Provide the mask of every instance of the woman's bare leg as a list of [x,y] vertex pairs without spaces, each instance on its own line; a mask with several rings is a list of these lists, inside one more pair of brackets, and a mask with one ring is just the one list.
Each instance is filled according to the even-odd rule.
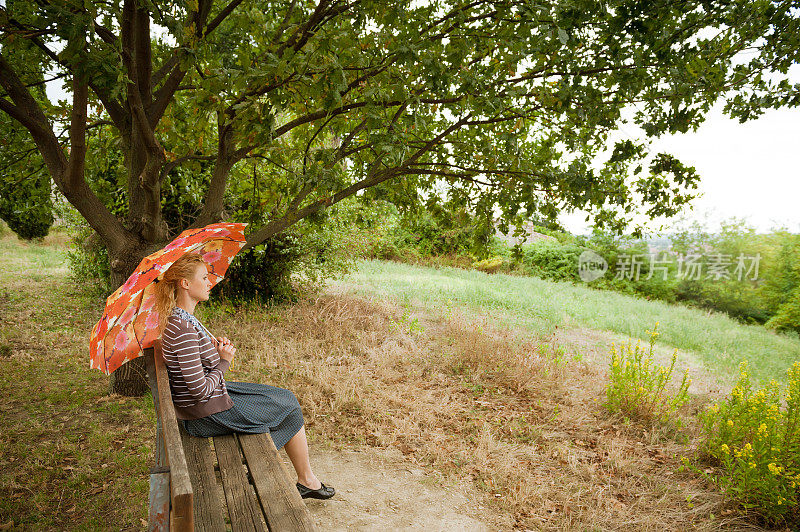
[[309,457],[307,440],[304,426],[285,444],[284,448],[298,475],[298,482],[304,486],[313,489],[319,489],[321,484],[311,469]]

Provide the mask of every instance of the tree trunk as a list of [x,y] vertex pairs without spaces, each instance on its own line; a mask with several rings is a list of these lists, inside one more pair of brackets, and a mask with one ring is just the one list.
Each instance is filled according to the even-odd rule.
[[[124,364],[110,375],[110,393],[133,397],[143,396],[149,389],[143,357],[139,357],[129,362]],[[125,248],[125,251],[114,253],[110,251],[109,256],[112,286],[118,287],[123,284],[145,256],[151,252],[153,246],[146,246],[141,242],[137,244],[132,242]]]
[[139,397],[145,395],[149,389],[144,361],[144,358],[141,356],[125,364],[112,373],[110,381],[110,393],[115,394],[132,397]]
[[[112,286],[121,286],[133,272],[144,257],[159,248],[158,244],[167,239],[167,227],[161,216],[160,199],[161,186],[158,177],[164,159],[148,152],[146,142],[138,128],[134,127],[127,143],[126,163],[128,178],[129,213],[128,222],[130,231],[139,237],[138,242],[132,242],[120,252],[113,254],[109,253]],[[129,396],[143,396],[149,389],[143,357],[139,357],[123,365],[111,375],[110,386],[111,393]]]

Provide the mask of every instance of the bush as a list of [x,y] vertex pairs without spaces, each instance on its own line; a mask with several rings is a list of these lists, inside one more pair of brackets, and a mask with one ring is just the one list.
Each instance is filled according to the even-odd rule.
[[473,263],[473,268],[488,273],[495,273],[499,268],[503,266],[504,262],[503,257],[494,257],[480,261],[478,261]]
[[365,232],[358,227],[357,218],[368,215],[356,199],[351,202],[343,202],[318,215],[301,220],[295,226],[236,256],[218,290],[218,297],[226,297],[236,300],[280,301],[297,299],[300,294],[318,289],[326,279],[345,273],[353,267],[357,258],[363,254],[366,244]]
[[638,343],[634,346],[631,341],[621,347],[618,353],[613,343],[611,350],[610,382],[606,390],[607,399],[605,406],[610,412],[622,414],[649,426],[674,424],[679,427],[682,422],[674,416],[676,411],[688,401],[688,387],[692,380],[688,378],[688,370],[684,374],[677,393],[673,396],[666,392],[666,386],[671,380],[677,356],[677,350],[673,353],[669,368],[653,365],[653,350],[658,334],[658,321],[653,330],[648,332],[650,336],[649,350],[643,350]]
[[531,244],[523,246],[523,265],[528,274],[547,279],[558,281],[575,281],[579,280],[578,270],[579,258],[585,248],[573,244],[563,245],[557,241],[541,240]]
[[427,257],[453,254],[464,255],[484,253],[488,242],[489,235],[482,231],[479,219],[462,210],[449,210],[434,204],[425,209],[418,212],[415,216],[407,215],[401,218],[398,229],[397,240],[406,246],[411,246],[417,249],[422,256]]
[[784,331],[789,330],[796,331],[800,331],[800,285],[792,291],[789,299],[779,307],[776,312],[765,324],[767,328]]
[[787,371],[787,387],[785,397],[781,395],[781,386],[774,380],[764,389],[754,391],[747,369],[747,362],[742,362],[739,381],[725,400],[711,405],[700,417],[704,435],[703,451],[721,467],[722,472],[712,478],[725,493],[731,496],[745,509],[753,512],[771,525],[798,526],[800,520],[800,361]]
[[754,288],[747,283],[734,280],[691,280],[683,279],[676,283],[674,289],[675,300],[688,305],[723,312],[733,318],[745,323],[763,323],[770,318],[761,298]]
[[53,206],[51,195],[51,181],[46,172],[40,171],[35,177],[27,179],[21,186],[15,186],[10,182],[19,178],[11,175],[11,179],[0,178],[0,216],[7,224],[9,228],[21,238],[27,240],[40,240],[46,236],[54,223]]
[[234,300],[247,300],[266,301],[271,299],[278,300],[293,300],[295,295],[290,280],[294,262],[298,260],[302,253],[300,244],[294,236],[285,234],[272,237],[263,244],[239,253],[230,266],[215,295],[215,299],[225,297]]
[[111,293],[114,289],[111,284],[111,274],[107,250],[93,230],[87,226],[79,227],[72,240],[73,245],[67,252],[68,263],[71,277],[79,285],[88,287],[99,297],[104,297]]

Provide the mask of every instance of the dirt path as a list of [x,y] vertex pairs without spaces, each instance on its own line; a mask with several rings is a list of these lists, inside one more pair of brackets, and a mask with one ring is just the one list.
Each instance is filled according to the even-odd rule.
[[483,509],[473,502],[476,498],[471,486],[446,483],[433,474],[396,458],[370,451],[365,452],[347,451],[322,451],[312,453],[312,463],[318,476],[337,489],[337,496],[327,501],[306,500],[320,530],[345,531],[402,530],[480,531],[497,529],[481,520]]

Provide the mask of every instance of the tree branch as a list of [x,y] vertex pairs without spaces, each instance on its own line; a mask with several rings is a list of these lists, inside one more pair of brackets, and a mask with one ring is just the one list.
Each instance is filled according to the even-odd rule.
[[226,7],[222,9],[218,15],[210,22],[207,27],[203,33],[203,37],[214,31],[219,24],[233,12],[235,8],[241,4],[243,0],[232,0]]
[[35,100],[4,56],[0,52],[0,84],[12,100],[13,104],[7,100],[0,98],[0,108],[22,124],[31,134],[45,161],[51,174],[55,179],[60,178],[66,168],[67,162],[50,123]]
[[[376,185],[394,176],[391,169],[380,172],[370,172],[368,177],[338,192],[332,196],[325,198],[307,206],[299,211],[290,212],[279,218],[270,222],[260,229],[247,237],[247,243],[242,250],[249,249],[263,242],[272,236],[279,233],[300,220],[318,211],[322,208],[331,206],[363,189]],[[376,161],[374,167],[380,162]]]
[[[298,27],[285,43],[280,46],[276,53],[276,57],[281,57],[287,48],[292,47],[297,50],[303,46],[310,36],[312,27],[322,20],[324,11],[331,2],[328,0],[320,0],[315,10],[306,22],[302,25]],[[298,47],[293,45],[296,41],[300,43]],[[302,38],[298,37],[303,34]]]
[[218,151],[214,167],[202,210],[192,227],[201,227],[219,220],[224,208],[224,196],[230,171],[238,159],[233,156],[233,130],[231,122],[225,122],[226,118],[225,113],[217,112],[218,124]]
[[[146,75],[147,69],[141,69],[137,66],[139,55],[136,51],[137,46],[135,32],[137,14],[135,11],[134,0],[127,0],[123,9],[123,25],[122,39],[123,43],[122,54],[123,62],[131,79],[128,88],[128,101],[134,124],[145,143],[149,153],[153,155],[164,154],[154,134],[154,131],[147,118],[140,88],[142,84],[139,79],[139,75],[143,70]],[[148,87],[150,80],[146,80]],[[132,48],[134,55],[130,54]],[[149,39],[149,32],[146,37]]]
[[498,184],[485,182],[472,178],[468,177],[468,174],[460,174],[453,172],[447,172],[443,170],[415,169],[407,169],[404,173],[408,174],[429,175],[433,175],[464,180],[493,188],[499,186]]
[[77,186],[84,177],[86,146],[86,130],[88,95],[88,85],[74,76],[73,81],[73,102],[69,135],[70,141],[70,159],[66,169],[64,181],[67,186],[73,188]]
[[14,104],[4,99],[0,99],[0,108],[22,124],[30,132],[54,182],[65,197],[81,214],[104,241],[110,250],[119,249],[130,236],[122,225],[91,190],[84,178],[86,115],[88,100],[88,89],[86,83],[73,78],[73,109],[71,117],[70,137],[71,143],[71,159],[67,160],[50,123],[42,112],[41,108],[4,57],[0,53],[0,84],[12,98]]
[[0,97],[0,111],[3,111],[11,117],[21,123],[24,127],[30,131],[32,129],[37,128],[38,124],[19,108],[4,98]]
[[[149,103],[146,109],[146,113],[151,127],[155,128],[159,122],[186,74],[186,71],[180,68],[180,57],[178,57],[174,65],[168,69],[169,75],[167,79],[164,83],[153,95],[152,103]],[[195,34],[198,39],[202,38],[214,29],[213,27],[204,33],[203,28],[211,7],[211,0],[199,0],[198,5],[198,11],[192,13],[191,17],[195,30]],[[187,53],[179,49],[177,54]],[[159,79],[165,75],[160,73]]]
[[159,179],[162,181],[170,172],[185,162],[191,160],[207,160],[207,161],[216,159],[216,156],[214,155],[203,156],[198,153],[194,153],[189,155],[178,158],[165,164],[162,168]]
[[[123,105],[114,99],[106,92],[100,89],[98,85],[89,78],[88,85],[100,100],[117,128],[121,131],[125,131],[128,124],[126,114]],[[31,41],[47,55],[52,60],[63,68],[68,72],[72,73],[71,66],[61,61],[57,54],[51,50],[38,38],[31,38]]]
[[94,26],[96,32],[101,38],[105,42],[114,46],[117,46],[119,43],[117,38],[112,31],[95,21]]
[[297,0],[292,0],[292,1],[287,10],[283,20],[281,24],[276,31],[271,41],[273,44],[277,44],[282,36],[288,24],[295,7]]
[[296,222],[318,211],[323,208],[331,206],[363,189],[374,186],[395,176],[404,173],[409,165],[413,164],[433,147],[441,142],[444,138],[463,126],[469,118],[469,114],[451,125],[434,138],[429,141],[399,167],[378,169],[378,165],[382,164],[383,155],[379,156],[372,164],[372,168],[366,178],[326,198],[321,199],[295,212],[288,212],[280,218],[272,221],[262,228],[247,237],[247,244],[243,247],[243,251],[259,244],[268,238],[282,231]]
[[177,53],[177,51],[173,51],[173,55],[168,58],[164,63],[157,71],[153,73],[151,80],[151,90],[154,90],[155,88],[166,75],[168,73],[179,63],[179,59]]

